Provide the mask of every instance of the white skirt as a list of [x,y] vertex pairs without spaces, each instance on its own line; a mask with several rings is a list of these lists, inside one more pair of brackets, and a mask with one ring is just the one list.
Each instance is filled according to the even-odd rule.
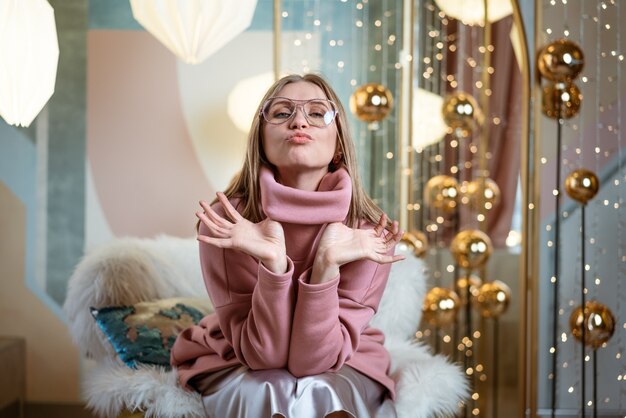
[[386,396],[386,388],[347,365],[337,372],[297,378],[284,369],[277,369],[253,371],[244,366],[236,366],[194,379],[191,383],[201,394],[207,418],[268,418],[277,415],[289,418],[321,418],[333,412],[344,411],[356,418],[395,418],[396,414],[392,400]]

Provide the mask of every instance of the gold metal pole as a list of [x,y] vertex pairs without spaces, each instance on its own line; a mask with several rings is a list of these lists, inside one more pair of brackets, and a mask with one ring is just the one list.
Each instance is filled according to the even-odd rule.
[[280,40],[281,30],[281,0],[274,0],[273,7],[273,60],[274,78],[276,82],[280,78],[281,62],[281,44]]
[[[541,118],[541,110],[539,105],[541,98],[541,87],[537,77],[533,86],[529,85],[529,103],[533,104],[531,117],[533,130],[532,145],[529,144],[529,162],[528,166],[531,171],[528,178],[529,216],[528,222],[529,232],[529,265],[528,278],[530,285],[530,308],[531,320],[529,348],[530,352],[529,375],[529,398],[530,418],[537,418],[538,398],[538,362],[539,330],[539,287],[540,279],[539,275],[540,221],[540,194],[539,155],[541,147],[541,136],[539,130],[538,122]],[[535,44],[541,37],[541,12],[543,8],[542,0],[536,0],[535,5],[534,36]],[[535,73],[535,68],[528,68],[528,77]],[[527,57],[534,53],[536,46],[532,45],[532,52],[528,51]]]
[[[480,97],[481,106],[484,117],[483,124],[480,128],[479,151],[479,162],[478,179],[479,185],[478,206],[477,210],[479,230],[487,233],[487,215],[485,205],[485,193],[486,179],[489,175],[486,156],[489,146],[491,121],[489,101],[490,97],[487,92],[490,88],[490,75],[488,70],[491,65],[492,33],[492,26],[489,20],[488,5],[488,0],[483,0],[484,15],[483,30],[483,40],[482,45],[484,49],[482,64],[482,93]],[[495,370],[498,366],[495,360],[498,356],[493,351],[497,344],[494,338],[493,328],[487,329],[485,318],[480,317],[480,329],[483,335],[483,342],[490,342],[490,348],[492,352],[486,355],[487,344],[483,344],[484,348],[478,351],[477,360],[493,371],[490,380],[497,376]],[[486,417],[492,417],[497,414],[496,410],[490,410],[489,405],[494,405],[494,386],[497,382],[482,385],[478,381],[476,392],[480,392],[477,387],[482,386],[483,393],[487,395],[479,397],[478,402],[480,410],[484,412]],[[486,264],[480,273],[484,282],[488,281]],[[497,399],[495,399],[495,406],[497,409]],[[494,317],[493,321],[498,321]]]
[[484,204],[484,192],[486,181],[485,181],[489,174],[487,167],[487,160],[486,155],[489,143],[489,129],[490,125],[489,104],[489,97],[486,92],[490,87],[490,75],[488,70],[491,65],[492,31],[492,26],[488,19],[488,0],[483,0],[484,14],[483,41],[483,47],[485,48],[483,61],[481,106],[484,117],[484,122],[481,128],[481,133],[479,145],[479,170],[480,192],[478,201],[479,229],[485,233],[487,229],[486,215]]
[[412,133],[413,125],[412,117],[413,107],[413,84],[414,20],[414,0],[403,0],[403,56],[406,61],[402,68],[399,112],[400,116],[399,150],[400,154],[400,226],[407,231],[412,231],[414,224],[413,210],[408,207],[413,204],[414,197],[413,192],[413,137]]
[[[537,374],[538,300],[538,250],[539,222],[538,217],[539,193],[537,169],[538,165],[537,158],[538,150],[536,133],[530,138],[531,106],[534,101],[536,87],[531,88],[531,74],[529,48],[526,35],[527,31],[522,20],[518,0],[511,0],[514,9],[513,18],[519,35],[522,61],[520,65],[523,80],[522,101],[521,182],[522,194],[522,250],[520,258],[519,290],[520,306],[520,321],[519,334],[520,344],[518,382],[519,418],[535,418],[537,413]],[[537,21],[530,28],[536,35],[538,28]],[[535,0],[535,14],[541,5],[539,0]]]

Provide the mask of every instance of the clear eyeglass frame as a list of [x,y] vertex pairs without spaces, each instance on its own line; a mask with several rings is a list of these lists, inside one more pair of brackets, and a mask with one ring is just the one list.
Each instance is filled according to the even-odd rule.
[[[329,99],[294,100],[289,98],[279,96],[275,96],[266,100],[261,109],[260,115],[268,124],[279,125],[292,120],[296,113],[299,107],[308,123],[312,126],[323,128],[329,126],[334,120],[338,113],[337,105]],[[280,104],[289,106],[289,112],[279,112],[273,116],[270,111],[273,104]],[[316,111],[321,112],[321,110],[325,110],[323,114],[315,115]],[[316,103],[321,106],[315,107]]]

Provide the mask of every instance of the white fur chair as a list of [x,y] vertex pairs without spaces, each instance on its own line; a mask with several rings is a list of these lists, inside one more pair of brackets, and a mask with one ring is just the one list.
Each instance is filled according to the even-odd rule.
[[[178,386],[175,371],[152,366],[141,366],[137,369],[128,368],[116,355],[115,351],[90,314],[90,307],[133,305],[139,302],[176,297],[192,297],[205,296],[206,292],[201,275],[196,240],[162,236],[154,239],[118,239],[87,254],[78,265],[70,280],[64,309],[67,315],[71,335],[83,355],[96,361],[96,366],[86,373],[83,388],[88,407],[101,416],[113,417],[130,412],[141,412],[146,417],[171,418],[176,417],[197,418],[204,417],[200,396]],[[414,257],[399,246],[398,251],[406,253],[407,260],[394,264],[379,310],[371,323],[386,334],[385,345],[392,358],[392,376],[397,384],[396,408],[399,418],[424,418],[454,416],[468,393],[468,386],[462,370],[442,356],[432,355],[426,347],[414,342],[414,335],[420,322],[422,301],[425,293],[427,271],[422,260]]]

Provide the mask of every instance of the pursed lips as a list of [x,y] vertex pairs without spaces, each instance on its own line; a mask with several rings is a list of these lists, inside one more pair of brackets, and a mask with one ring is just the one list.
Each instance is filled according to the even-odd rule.
[[305,133],[299,132],[300,133],[295,133],[287,137],[287,141],[289,142],[298,143],[306,143],[312,140],[311,136]]

